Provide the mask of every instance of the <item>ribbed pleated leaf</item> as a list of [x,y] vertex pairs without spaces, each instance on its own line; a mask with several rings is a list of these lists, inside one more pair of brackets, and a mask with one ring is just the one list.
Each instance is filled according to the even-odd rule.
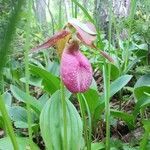
[[[63,150],[63,144],[64,140],[63,131],[64,126],[63,123],[63,114],[61,97],[61,93],[60,91],[56,91],[47,102],[43,108],[40,117],[40,123],[41,133],[47,149],[50,150]],[[66,110],[67,116],[67,146],[68,150],[80,150],[82,145],[82,122],[80,117],[76,109],[73,105],[69,100],[66,100],[67,112]]]

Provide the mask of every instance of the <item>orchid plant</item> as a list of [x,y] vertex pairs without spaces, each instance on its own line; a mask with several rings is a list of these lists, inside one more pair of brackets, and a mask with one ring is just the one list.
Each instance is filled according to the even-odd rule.
[[[63,149],[65,150],[70,149],[69,143],[74,142],[71,146],[74,146],[74,150],[81,149],[82,145],[78,140],[81,139],[82,142],[82,122],[79,116],[77,111],[70,112],[75,109],[73,106],[69,106],[69,101],[66,100],[64,92],[63,83],[71,93],[80,93],[87,91],[90,86],[92,82],[92,67],[89,61],[86,57],[80,50],[80,44],[83,44],[93,49],[98,50],[98,48],[93,44],[96,39],[96,31],[95,27],[92,23],[88,22],[84,23],[76,19],[71,19],[66,25],[63,29],[55,34],[44,43],[32,49],[32,51],[36,51],[54,46],[56,47],[57,53],[60,59],[60,74],[62,82],[61,95],[58,92],[52,96],[51,101],[54,101],[54,97],[56,97],[56,95],[60,95],[56,98],[55,102],[47,102],[41,113],[40,121],[41,131],[43,138],[47,148],[51,149],[53,146],[57,149]],[[59,138],[62,138],[63,144],[63,148],[58,146],[55,142],[51,136],[51,143],[49,143],[49,137],[46,131],[49,127],[49,134],[53,134],[55,128],[57,133],[58,128],[56,128],[56,124],[50,123],[49,125],[50,120],[43,119],[48,116],[52,118],[54,117],[52,111],[48,111],[54,107],[56,102],[59,106],[62,99],[62,106],[59,108],[62,109],[63,114],[57,109],[58,113],[61,117],[59,118],[61,123],[61,118],[63,118],[63,132],[61,128],[58,137],[61,133],[63,135]],[[91,148],[91,130],[88,131],[86,120],[85,111],[84,105],[87,109],[87,112],[89,108],[86,104],[85,97],[82,97],[78,94],[78,98],[82,116],[83,120],[83,124],[84,130],[87,149],[90,150]],[[99,50],[101,55],[103,56],[111,62],[114,60],[106,53],[100,50]],[[76,133],[72,134],[72,130],[75,130],[72,125],[76,123],[78,126]],[[89,122],[89,127],[91,127],[91,122]],[[83,105],[83,103],[81,99],[85,100]],[[71,117],[76,116],[76,119]],[[88,114],[88,115],[90,119],[90,114]],[[70,137],[69,139],[66,137]],[[60,99],[61,96],[61,101]],[[68,115],[69,112],[69,117]]]

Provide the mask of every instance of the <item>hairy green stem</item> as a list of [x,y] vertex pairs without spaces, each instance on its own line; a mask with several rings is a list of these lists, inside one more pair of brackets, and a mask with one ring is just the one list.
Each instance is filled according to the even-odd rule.
[[92,130],[91,132],[92,127],[91,120],[91,116],[88,104],[84,95],[84,94],[81,93],[81,95],[84,101],[87,112],[88,116],[88,125],[89,127],[88,134],[89,132],[88,137],[88,144],[89,150],[91,150],[91,134]]
[[88,136],[88,129],[86,119],[85,109],[84,104],[81,97],[80,98],[80,94],[77,94],[77,96],[79,103],[81,114],[83,121],[84,132],[84,136],[86,141],[87,150],[90,150],[91,149]]
[[27,4],[28,12],[26,27],[26,37],[25,52],[25,69],[26,83],[25,90],[26,88],[27,100],[27,110],[28,126],[28,130],[29,136],[30,146],[32,149],[32,142],[33,144],[32,138],[32,134],[31,119],[31,112],[30,101],[29,94],[30,96],[29,87],[29,57],[28,57],[30,46],[30,25],[31,21],[30,17],[31,13],[31,1]]
[[105,112],[106,128],[106,150],[109,150],[110,148],[110,107],[109,103],[110,93],[110,64],[106,64],[106,62],[103,67],[103,73],[104,81],[104,85],[105,101]]
[[[105,148],[106,150],[110,150],[110,106],[109,102],[110,98],[110,71],[111,67],[110,63],[106,63],[106,61],[104,61],[103,72],[104,82],[104,86],[105,102],[105,112],[106,128],[106,139]],[[109,3],[109,29],[108,34],[109,46],[108,48],[110,54],[111,48],[111,42],[112,26],[112,1],[110,0]]]
[[19,149],[16,138],[15,133],[14,133],[10,118],[9,118],[5,105],[4,101],[1,95],[0,96],[0,108],[3,118],[5,124],[9,135],[12,143],[13,145],[14,150],[19,150]]
[[66,107],[66,103],[65,96],[64,85],[62,81],[61,82],[61,96],[62,104],[63,114],[63,118],[64,132],[63,130],[64,137],[64,141],[63,146],[64,150],[68,150],[67,145],[67,114],[66,110],[67,112]]

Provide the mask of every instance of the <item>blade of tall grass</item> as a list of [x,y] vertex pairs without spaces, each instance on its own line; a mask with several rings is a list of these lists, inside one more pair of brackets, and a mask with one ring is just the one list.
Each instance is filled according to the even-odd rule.
[[16,138],[15,134],[13,130],[13,128],[11,122],[11,121],[7,112],[4,101],[1,95],[0,96],[0,108],[3,118],[4,122],[8,132],[8,134],[11,140],[14,150],[19,150],[18,144]]
[[[105,112],[106,128],[106,137],[105,146],[106,150],[110,150],[110,103],[109,105],[110,97],[110,72],[111,68],[110,63],[106,63],[106,61],[104,61],[103,71],[104,85],[104,90],[105,96],[104,94],[105,104]],[[112,32],[112,1],[109,1],[109,18],[108,39],[109,43],[108,47],[109,53],[111,50],[111,44],[112,36],[111,38]]]
[[76,3],[75,6],[75,18],[77,18],[78,12],[77,11],[78,7]]
[[25,33],[26,37],[26,42],[24,47],[25,51],[25,72],[26,82],[25,89],[28,96],[27,101],[27,111],[28,125],[29,141],[31,149],[33,148],[32,134],[31,119],[31,114],[30,99],[29,83],[29,75],[30,77],[29,68],[29,58],[28,54],[29,56],[30,43],[31,39],[30,38],[31,29],[30,31],[31,27],[31,20],[32,12],[31,14],[32,6],[32,1],[29,1],[27,4],[27,15],[26,20],[27,20],[25,29],[26,33],[25,31],[26,35]]
[[[79,104],[82,118],[83,122],[84,133],[85,143],[87,144],[85,144],[87,148],[87,150],[91,150],[91,142],[89,141],[88,128],[86,120],[86,117],[85,108],[86,110],[85,105],[85,101],[83,101],[81,96],[83,96],[79,93],[78,92],[77,97]],[[91,135],[90,136],[91,138]]]
[[74,11],[74,4],[71,0],[71,6],[72,18],[75,18]]
[[78,2],[76,1],[78,0],[70,0],[75,3],[75,6],[76,4],[79,8],[80,6],[80,9],[84,12],[85,16],[89,19],[90,23],[91,21],[94,25],[95,23],[95,22],[86,9]]

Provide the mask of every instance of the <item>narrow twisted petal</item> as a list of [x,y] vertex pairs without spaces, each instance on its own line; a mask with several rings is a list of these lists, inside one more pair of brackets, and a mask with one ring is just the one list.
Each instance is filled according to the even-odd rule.
[[70,32],[66,30],[62,30],[60,31],[55,34],[45,42],[40,45],[39,45],[36,47],[31,50],[33,51],[38,51],[39,50],[48,48],[55,45],[58,41],[64,38],[70,34]]
[[79,51],[79,47],[77,43],[70,43],[65,49],[62,55],[61,62],[61,66],[60,71],[62,79],[64,83],[68,90],[72,92],[73,93],[84,92],[88,89],[91,84],[92,80],[92,68],[87,58]]

